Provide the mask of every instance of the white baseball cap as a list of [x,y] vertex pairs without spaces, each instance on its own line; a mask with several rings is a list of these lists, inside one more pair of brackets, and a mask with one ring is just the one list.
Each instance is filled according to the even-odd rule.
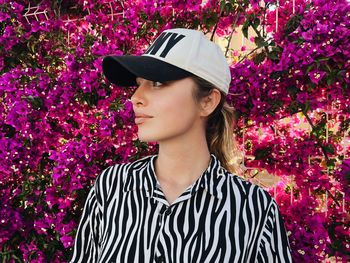
[[224,55],[220,47],[216,44],[208,39],[201,31],[189,29],[177,28],[163,31],[146,51],[143,55],[139,56],[128,55],[120,56],[116,56],[112,55],[104,57],[102,64],[103,72],[107,79],[113,83],[122,86],[132,86],[136,85],[136,77],[141,77],[153,81],[165,82],[172,80],[176,80],[195,75],[209,82],[226,94],[228,93],[231,76],[228,64]]

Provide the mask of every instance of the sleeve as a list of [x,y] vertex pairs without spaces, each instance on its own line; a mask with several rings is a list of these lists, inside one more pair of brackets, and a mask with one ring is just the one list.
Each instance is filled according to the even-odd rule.
[[91,188],[85,203],[83,211],[77,231],[74,244],[73,253],[70,263],[83,262],[97,262],[98,260],[100,236],[102,223],[102,208],[96,197],[96,184]]
[[276,202],[273,198],[267,217],[266,223],[262,232],[259,246],[259,250],[257,256],[257,262],[282,262],[287,263],[292,262],[291,251],[289,242],[285,227],[284,222]]

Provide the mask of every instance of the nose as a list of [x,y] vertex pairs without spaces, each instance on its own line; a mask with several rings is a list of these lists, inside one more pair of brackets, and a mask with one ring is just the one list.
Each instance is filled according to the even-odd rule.
[[131,99],[130,99],[133,105],[133,107],[137,107],[143,105],[145,105],[145,95],[144,93],[145,89],[144,84],[141,84],[136,90],[134,93],[131,97]]

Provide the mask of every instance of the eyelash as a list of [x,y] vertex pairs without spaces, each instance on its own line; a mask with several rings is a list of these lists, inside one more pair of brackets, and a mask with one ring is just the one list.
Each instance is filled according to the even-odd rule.
[[[160,87],[165,84],[165,83],[157,81],[152,81],[152,86],[155,87]],[[139,87],[141,84],[142,83],[136,83],[136,87]]]
[[155,87],[159,87],[163,85],[164,83],[157,81],[152,81],[152,85]]

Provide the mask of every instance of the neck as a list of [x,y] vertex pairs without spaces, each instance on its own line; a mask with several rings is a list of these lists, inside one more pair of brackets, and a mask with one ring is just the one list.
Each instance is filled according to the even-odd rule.
[[163,142],[159,142],[159,152],[156,161],[155,167],[158,180],[164,182],[176,185],[189,185],[196,181],[208,167],[210,160],[210,154],[206,140],[205,135],[194,138],[192,137],[190,141],[181,141],[181,143],[173,141]]

